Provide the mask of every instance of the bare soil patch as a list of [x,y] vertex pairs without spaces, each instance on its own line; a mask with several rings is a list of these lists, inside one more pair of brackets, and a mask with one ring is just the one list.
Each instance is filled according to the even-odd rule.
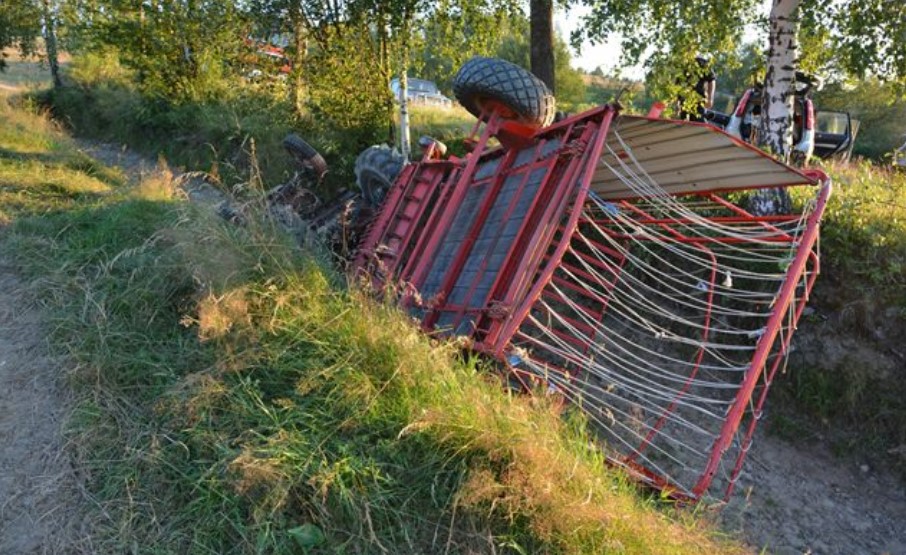
[[733,500],[721,515],[725,529],[740,531],[750,544],[757,548],[766,547],[768,553],[788,555],[809,553],[815,555],[886,554],[895,555],[906,554],[906,489],[895,475],[867,464],[835,457],[824,443],[818,442],[791,443],[769,434],[762,427],[750,451]]
[[64,426],[69,412],[70,398],[64,379],[65,361],[50,355],[46,339],[46,328],[38,311],[26,302],[22,284],[7,263],[0,257],[0,470],[0,554],[33,554],[90,552],[90,543],[82,528],[84,505],[80,485],[65,448]]

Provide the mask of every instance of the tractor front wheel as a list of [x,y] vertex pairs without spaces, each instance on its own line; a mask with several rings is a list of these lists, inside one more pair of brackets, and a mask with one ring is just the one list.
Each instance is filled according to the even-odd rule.
[[283,146],[292,157],[295,163],[302,169],[312,171],[319,179],[327,170],[327,164],[323,157],[308,143],[296,134],[289,134],[283,140]]
[[455,76],[453,84],[454,94],[463,107],[478,118],[486,118],[493,112],[508,120],[512,120],[529,127],[538,128],[549,125],[553,120],[555,113],[555,98],[542,81],[523,68],[504,60],[493,58],[474,57],[463,65]]

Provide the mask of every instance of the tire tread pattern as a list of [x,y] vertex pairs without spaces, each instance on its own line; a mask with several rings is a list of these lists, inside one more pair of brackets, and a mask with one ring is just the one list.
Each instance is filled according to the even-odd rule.
[[453,84],[454,94],[463,107],[477,117],[481,117],[481,103],[483,99],[493,99],[506,105],[518,114],[520,123],[535,125],[542,127],[551,124],[555,114],[555,99],[547,87],[542,81],[525,69],[507,61],[495,58],[474,57],[465,63],[456,74]]
[[355,167],[356,182],[362,192],[363,198],[372,206],[376,206],[383,199],[383,195],[391,185],[403,167],[403,158],[397,151],[385,145],[376,145],[368,148],[357,157]]

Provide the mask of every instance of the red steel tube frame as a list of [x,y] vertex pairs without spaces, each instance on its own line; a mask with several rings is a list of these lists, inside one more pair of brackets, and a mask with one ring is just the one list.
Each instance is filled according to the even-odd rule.
[[[546,287],[570,243],[572,236],[582,212],[581,208],[584,204],[589,191],[592,173],[589,169],[582,177],[582,181],[576,191],[576,197],[573,202],[573,209],[556,250],[545,268],[518,308],[510,315],[497,338],[493,353],[502,360],[506,348],[515,332],[521,324],[541,294],[542,290]],[[609,108],[604,114],[595,142],[591,145],[590,160],[597,161],[600,157],[610,126],[616,113],[614,107]]]
[[814,209],[807,221],[807,226],[799,242],[799,248],[787,271],[787,277],[783,284],[775,302],[773,311],[766,325],[766,330],[757,343],[751,364],[722,427],[720,434],[713,447],[705,470],[692,490],[693,497],[699,497],[707,490],[716,472],[724,452],[728,449],[744,415],[745,408],[753,393],[788,309],[794,298],[799,281],[812,254],[812,249],[818,238],[821,218],[825,209],[831,190],[831,184],[828,178],[821,189]]

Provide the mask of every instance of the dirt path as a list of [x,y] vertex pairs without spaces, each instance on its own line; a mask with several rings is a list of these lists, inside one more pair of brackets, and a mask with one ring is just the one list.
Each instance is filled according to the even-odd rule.
[[49,356],[45,329],[39,313],[25,302],[22,284],[5,261],[0,257],[0,553],[7,555],[87,552],[90,545],[81,529],[83,503],[78,482],[66,452],[63,429],[71,401],[64,381],[62,361]]
[[906,554],[906,486],[894,476],[851,460],[842,460],[834,456],[824,444],[793,444],[765,433],[762,425],[762,433],[758,435],[748,456],[735,498],[723,515],[725,527],[731,530],[741,530],[754,547],[768,547],[768,552],[786,555],[810,553],[815,555]]

